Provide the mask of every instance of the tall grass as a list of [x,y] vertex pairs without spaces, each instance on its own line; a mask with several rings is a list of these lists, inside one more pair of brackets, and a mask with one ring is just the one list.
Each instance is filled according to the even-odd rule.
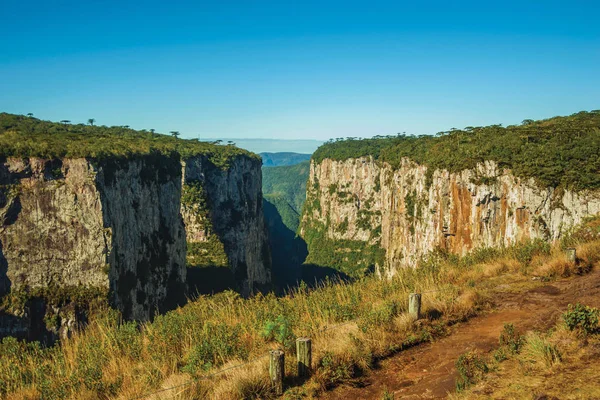
[[[44,349],[33,343],[26,344],[7,337],[0,345],[0,395],[13,399],[38,398],[50,399],[75,398],[132,398],[163,388],[197,380],[195,383],[161,394],[158,398],[174,397],[184,399],[207,397],[221,399],[250,398],[267,398],[271,396],[266,370],[268,359],[260,358],[270,349],[277,347],[286,349],[286,371],[293,375],[295,371],[293,342],[297,336],[310,336],[313,342],[314,375],[306,385],[290,389],[290,394],[305,391],[314,393],[369,370],[375,359],[444,333],[446,325],[468,318],[484,305],[489,295],[485,283],[507,274],[518,278],[554,261],[560,252],[542,243],[533,242],[501,250],[483,250],[463,259],[443,253],[434,254],[418,268],[401,270],[393,279],[385,280],[369,277],[351,283],[328,281],[312,290],[303,285],[282,298],[269,293],[245,300],[233,291],[196,299],[184,307],[155,318],[153,322],[140,325],[121,321],[118,312],[108,310],[94,317],[86,329],[63,341],[60,346]],[[428,292],[423,298],[423,311],[427,318],[415,325],[407,315],[408,294],[415,291]],[[598,260],[599,241],[580,245],[578,252],[590,265]],[[248,365],[206,379],[197,379],[240,363]]]

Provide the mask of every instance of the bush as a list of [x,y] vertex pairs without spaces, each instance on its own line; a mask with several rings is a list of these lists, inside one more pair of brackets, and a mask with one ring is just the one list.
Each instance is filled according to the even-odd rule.
[[563,319],[568,329],[572,331],[576,329],[587,335],[596,332],[598,329],[598,318],[600,313],[599,309],[579,304],[574,305],[569,304],[568,311],[563,314]]
[[520,350],[524,343],[524,338],[516,332],[513,324],[505,324],[503,330],[500,335],[499,341],[500,346],[505,347],[513,354],[519,354]]
[[461,391],[476,383],[479,380],[489,371],[489,369],[484,359],[483,359],[475,352],[471,351],[460,356],[455,364],[459,374],[459,376],[456,381],[456,390]]
[[199,341],[191,350],[186,357],[187,361],[182,371],[194,374],[200,371],[205,371],[209,370],[215,366],[221,365],[228,359],[234,357],[247,358],[247,352],[241,344],[240,340],[241,332],[241,327],[239,324],[232,327],[222,323],[217,324],[208,322],[203,325],[202,333],[197,340]]
[[274,340],[281,345],[286,349],[292,349],[295,343],[296,337],[291,328],[292,325],[289,319],[282,315],[279,315],[275,321],[267,321],[263,330],[262,335],[265,339],[270,340]]

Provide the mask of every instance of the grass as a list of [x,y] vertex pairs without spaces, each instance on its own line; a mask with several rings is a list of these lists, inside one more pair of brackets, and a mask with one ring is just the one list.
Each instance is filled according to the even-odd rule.
[[[376,360],[445,334],[448,326],[467,319],[486,307],[500,284],[510,282],[527,288],[557,276],[552,269],[539,279],[532,280],[544,265],[555,263],[562,255],[560,245],[551,248],[541,243],[526,243],[515,247],[491,251],[483,251],[463,258],[442,254],[431,257],[416,269],[405,269],[391,280],[380,280],[372,276],[353,282],[326,282],[311,290],[304,285],[282,297],[271,294],[245,299],[233,292],[201,297],[144,325],[122,322],[117,312],[106,310],[93,317],[88,327],[55,347],[45,349],[9,338],[0,343],[0,395],[12,399],[76,399],[133,398],[154,391],[188,382],[194,382],[156,397],[176,395],[179,400],[206,397],[217,399],[271,398],[266,354],[269,349],[282,348],[286,350],[286,372],[292,377],[296,371],[293,343],[296,337],[307,336],[312,338],[314,374],[307,382],[287,381],[287,398],[310,398],[335,385],[355,379],[369,370]],[[536,360],[546,357],[555,369],[565,363],[569,353],[558,347],[559,359],[541,343],[528,339],[523,352]],[[576,244],[581,265],[595,265],[600,258],[600,240]],[[426,318],[414,324],[407,314],[408,293],[415,292],[431,292],[423,296],[422,310]],[[560,268],[561,274],[578,274],[579,266],[570,264]],[[201,378],[241,363],[247,364],[206,379]],[[511,333],[505,342],[516,340]],[[538,364],[546,368],[547,361]]]

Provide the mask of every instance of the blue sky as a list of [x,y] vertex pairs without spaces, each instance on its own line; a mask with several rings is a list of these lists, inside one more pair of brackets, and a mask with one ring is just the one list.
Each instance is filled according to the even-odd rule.
[[166,132],[177,129],[185,137],[316,139],[398,133],[433,133],[455,127],[500,123],[506,124],[600,108],[600,5],[594,1],[400,2],[361,1],[297,2],[232,1],[190,2],[44,1],[2,0],[0,32],[0,110],[15,113],[32,113],[43,119],[82,122],[94,117],[98,124],[123,125]]

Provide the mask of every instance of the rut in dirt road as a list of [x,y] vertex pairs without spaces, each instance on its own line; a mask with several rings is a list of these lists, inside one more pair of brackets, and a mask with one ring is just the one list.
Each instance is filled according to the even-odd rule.
[[471,350],[478,350],[486,354],[498,347],[498,338],[505,323],[513,323],[521,330],[545,330],[554,325],[569,303],[581,303],[593,306],[600,306],[600,271],[594,271],[589,274],[559,281],[520,293],[501,294],[495,299],[496,307],[493,311],[471,319],[467,322],[453,327],[450,335],[435,342],[418,346],[407,350],[385,360],[364,379],[360,387],[341,386],[326,394],[323,398],[333,400],[381,399],[385,390],[394,393],[396,399],[437,399],[444,398],[455,389],[455,380],[458,374],[455,368],[455,362],[461,354]]

